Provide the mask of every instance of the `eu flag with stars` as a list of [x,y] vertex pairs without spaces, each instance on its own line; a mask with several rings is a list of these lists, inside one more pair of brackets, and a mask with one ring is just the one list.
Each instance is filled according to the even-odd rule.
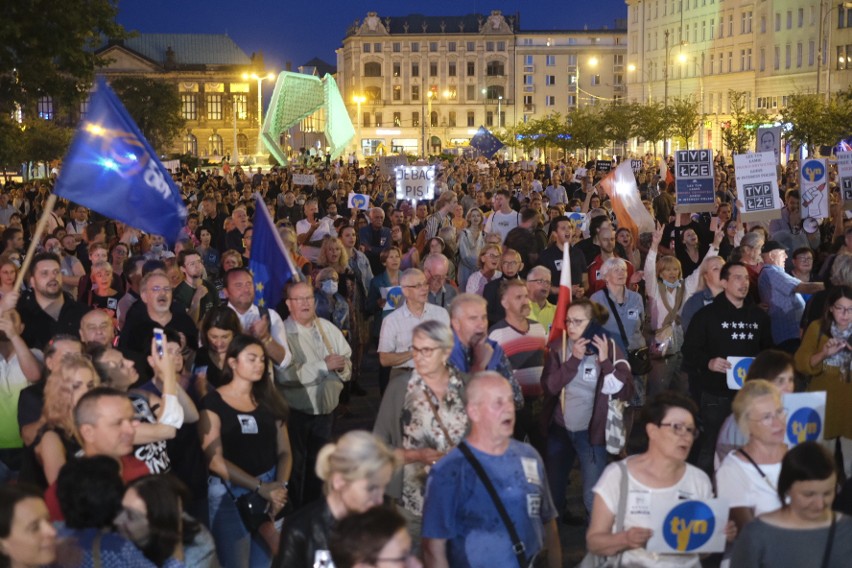
[[255,194],[255,211],[253,221],[253,230],[249,264],[249,269],[252,273],[255,290],[255,304],[259,307],[274,309],[282,299],[285,284],[293,278],[297,271],[288,252],[283,243],[266,206],[259,194]]
[[470,141],[470,146],[476,149],[488,158],[490,158],[505,145],[483,126],[480,126],[477,132]]
[[101,77],[89,102],[88,112],[78,128],[68,152],[64,159],[55,190],[55,194],[149,233],[161,235],[171,243],[175,243],[186,223],[187,211],[179,191],[171,177],[118,98]]

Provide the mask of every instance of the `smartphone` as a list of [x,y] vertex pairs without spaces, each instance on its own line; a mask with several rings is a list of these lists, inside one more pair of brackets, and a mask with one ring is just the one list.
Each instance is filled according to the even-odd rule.
[[603,327],[594,321],[590,321],[583,333],[582,338],[590,340],[586,347],[586,355],[598,355],[599,351],[592,341],[595,336],[607,337],[607,333]]
[[165,336],[163,328],[154,328],[153,331],[156,348],[158,354],[160,358],[164,357],[165,347]]

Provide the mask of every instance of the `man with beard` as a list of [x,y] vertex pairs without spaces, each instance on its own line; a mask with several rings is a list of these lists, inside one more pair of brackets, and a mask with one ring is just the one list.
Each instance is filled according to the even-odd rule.
[[31,349],[43,349],[53,336],[60,334],[77,334],[82,316],[88,311],[88,307],[76,301],[62,291],[60,259],[54,253],[39,253],[34,256],[31,266],[29,282],[32,292],[21,297],[17,306],[24,328],[21,336]]
[[200,322],[208,310],[219,304],[214,285],[203,280],[204,265],[200,256],[195,249],[183,249],[177,256],[178,265],[183,275],[184,279],[175,289],[173,293],[176,301],[186,309],[193,321]]

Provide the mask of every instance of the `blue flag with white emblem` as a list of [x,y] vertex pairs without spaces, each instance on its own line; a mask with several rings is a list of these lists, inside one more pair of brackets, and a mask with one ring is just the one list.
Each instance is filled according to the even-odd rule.
[[253,230],[249,264],[249,269],[252,273],[255,290],[255,304],[270,309],[274,309],[282,299],[284,286],[289,281],[297,274],[297,270],[275,226],[267,208],[259,194],[255,194],[255,211],[253,221]]
[[187,211],[179,191],[171,177],[118,98],[101,77],[89,102],[88,112],[78,128],[62,166],[55,190],[55,194],[149,233],[161,235],[171,243],[175,242],[186,223]]
[[470,142],[470,146],[476,149],[488,158],[490,158],[505,145],[483,126],[481,126],[473,137]]

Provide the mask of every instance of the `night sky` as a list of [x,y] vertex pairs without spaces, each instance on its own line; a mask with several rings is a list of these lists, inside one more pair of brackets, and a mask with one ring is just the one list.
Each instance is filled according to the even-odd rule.
[[605,26],[614,27],[615,19],[628,17],[624,0],[567,1],[563,0],[424,0],[416,2],[408,0],[377,0],[366,2],[354,0],[234,0],[226,2],[222,0],[120,0],[119,22],[127,28],[146,33],[227,33],[248,54],[259,50],[263,52],[268,71],[282,71],[286,61],[292,61],[293,69],[317,56],[334,66],[336,62],[335,50],[339,47],[346,31],[356,19],[363,21],[368,11],[377,11],[380,17],[397,17],[417,13],[428,15],[462,15],[470,13],[489,14],[491,10],[502,10],[504,15],[521,13],[521,29],[530,30],[595,28]]

